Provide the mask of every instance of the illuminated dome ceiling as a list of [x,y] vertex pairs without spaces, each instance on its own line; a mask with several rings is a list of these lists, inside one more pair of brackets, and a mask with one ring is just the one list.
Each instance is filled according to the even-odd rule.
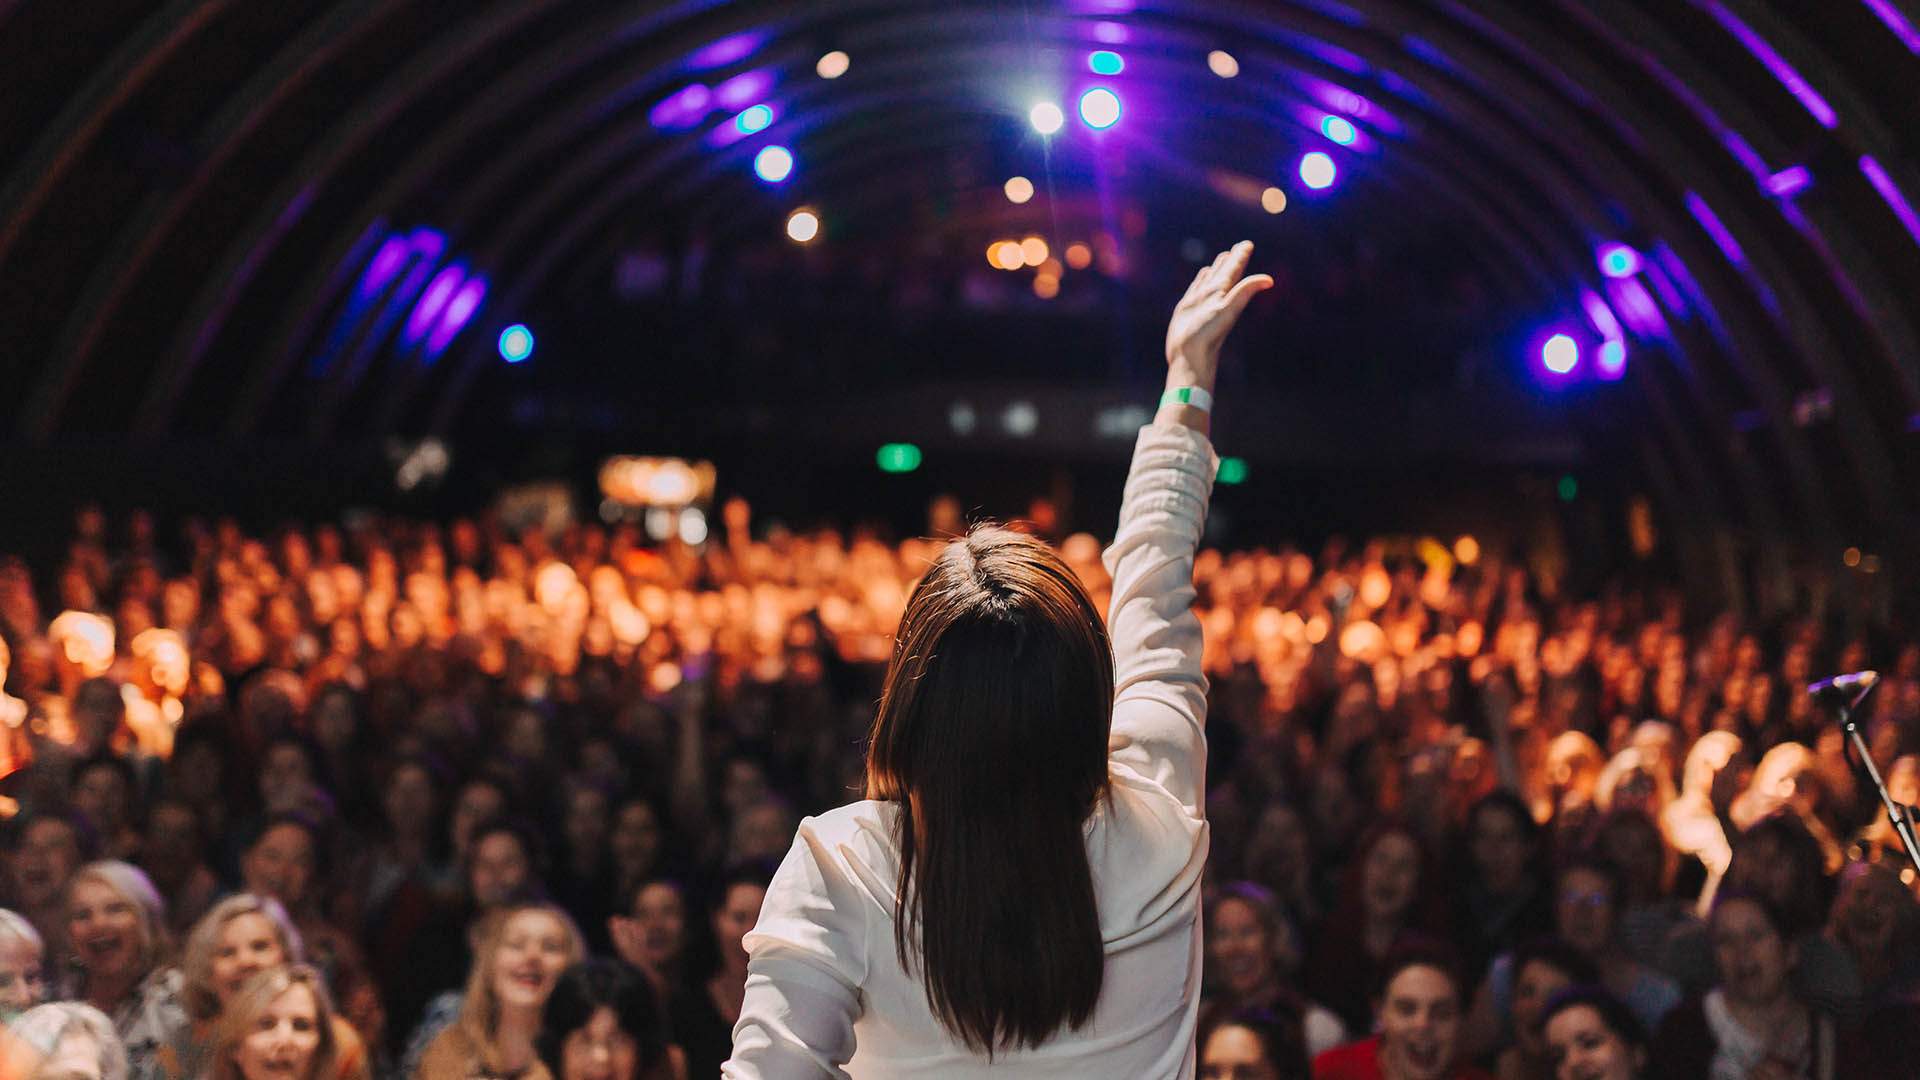
[[[1665,506],[1752,537],[1792,536],[1820,547],[1914,536],[1920,460],[1920,34],[1898,0],[1168,0],[396,4],[381,0],[28,3],[0,5],[0,360],[15,439],[451,435],[560,423],[636,431],[689,412],[779,427],[796,403],[863,393],[945,420],[942,401],[1029,382],[1139,396],[1158,362],[1154,332],[1197,256],[1246,235],[1283,280],[1246,326],[1239,391],[1274,422],[1239,421],[1242,442],[1348,438],[1417,456],[1438,425],[1523,446],[1564,435],[1586,455],[1610,454]],[[1046,269],[994,270],[987,245],[1034,236],[1048,243]],[[1095,132],[1074,114],[1094,86],[1114,92],[1119,122]],[[521,324],[538,346],[526,364],[502,364],[502,331]],[[791,151],[792,173],[776,184],[754,175],[770,145]],[[1058,103],[1066,126],[1042,137],[1029,118],[1036,101]],[[814,211],[820,234],[802,247],[786,236],[790,213]],[[1010,202],[1010,177],[1028,177],[1034,197]]]

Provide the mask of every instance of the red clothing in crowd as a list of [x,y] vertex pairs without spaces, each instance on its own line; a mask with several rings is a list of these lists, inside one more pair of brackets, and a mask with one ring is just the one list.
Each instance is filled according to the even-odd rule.
[[[1343,1045],[1324,1052],[1315,1058],[1312,1064],[1313,1080],[1381,1080],[1383,1074],[1379,1060],[1381,1038],[1377,1035],[1368,1039]],[[1447,1080],[1493,1080],[1491,1074],[1474,1066],[1463,1064],[1455,1066],[1447,1075]]]

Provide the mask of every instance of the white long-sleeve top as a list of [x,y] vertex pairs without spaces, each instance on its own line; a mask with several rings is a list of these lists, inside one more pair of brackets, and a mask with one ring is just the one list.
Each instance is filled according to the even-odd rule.
[[744,1002],[723,1076],[730,1080],[895,1077],[952,1078],[986,1076],[1161,1078],[1193,1076],[1202,958],[1200,884],[1209,842],[1204,807],[1206,681],[1201,668],[1202,631],[1193,611],[1192,569],[1217,463],[1206,437],[1184,426],[1153,425],[1140,432],[1126,488],[1116,537],[1103,559],[1114,580],[1109,622],[1116,663],[1116,695],[1110,734],[1110,798],[1100,800],[1084,829],[1105,952],[1105,973],[1095,1013],[1081,1030],[1063,1030],[1037,1049],[998,1051],[990,1062],[951,1036],[931,1013],[923,984],[899,964],[893,938],[899,855],[893,839],[897,808],[891,803],[864,800],[803,821],[745,942],[750,958]]

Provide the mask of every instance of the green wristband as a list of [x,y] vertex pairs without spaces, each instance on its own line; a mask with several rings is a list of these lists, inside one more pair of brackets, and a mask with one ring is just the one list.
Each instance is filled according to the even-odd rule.
[[1161,407],[1173,404],[1186,405],[1202,412],[1210,413],[1213,400],[1211,394],[1203,388],[1191,386],[1184,386],[1167,389],[1160,400]]

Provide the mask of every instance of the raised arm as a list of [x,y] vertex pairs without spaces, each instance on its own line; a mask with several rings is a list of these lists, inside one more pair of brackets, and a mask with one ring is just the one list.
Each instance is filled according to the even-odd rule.
[[[1206,681],[1201,668],[1202,633],[1193,608],[1192,570],[1217,463],[1208,438],[1210,412],[1172,400],[1162,405],[1153,424],[1141,432],[1124,492],[1118,531],[1103,560],[1114,581],[1108,624],[1115,654],[1116,697],[1110,745],[1111,758],[1160,783],[1197,818],[1204,815]],[[1187,388],[1213,393],[1222,341],[1252,296],[1273,284],[1266,274],[1243,277],[1253,247],[1244,241],[1201,270],[1173,312],[1167,336],[1168,398]]]

